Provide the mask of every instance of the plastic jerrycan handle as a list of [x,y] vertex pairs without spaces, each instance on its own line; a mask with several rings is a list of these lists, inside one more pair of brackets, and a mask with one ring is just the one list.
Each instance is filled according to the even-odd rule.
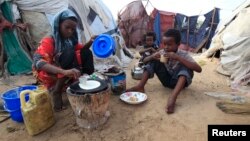
[[30,94],[34,92],[30,90],[25,90],[20,93],[21,107],[24,108],[26,107],[25,95],[28,94]]

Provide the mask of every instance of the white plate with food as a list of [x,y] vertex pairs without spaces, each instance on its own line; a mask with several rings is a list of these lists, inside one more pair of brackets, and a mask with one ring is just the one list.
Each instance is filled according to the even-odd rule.
[[147,100],[147,95],[145,93],[137,92],[126,92],[122,94],[121,93],[120,98],[121,100],[129,104],[139,104]]

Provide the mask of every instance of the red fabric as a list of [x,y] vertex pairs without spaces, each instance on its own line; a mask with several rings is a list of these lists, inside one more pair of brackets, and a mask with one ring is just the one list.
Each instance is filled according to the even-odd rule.
[[[53,53],[54,53],[54,39],[51,37],[46,37],[42,39],[40,45],[37,49],[35,53],[41,54],[42,58],[41,60],[50,64],[55,65]],[[57,74],[57,75],[47,73],[47,72],[40,70],[35,70],[33,66],[33,71],[34,75],[37,79],[37,80],[43,84],[48,88],[50,88],[54,86],[57,79],[60,78],[65,77],[61,74]],[[79,62],[78,56],[79,58],[80,56],[80,49],[84,47],[83,46],[82,44],[77,44],[75,47],[75,51],[77,55],[76,54],[77,58],[79,64],[80,62],[81,63],[81,57]]]
[[2,18],[0,14],[0,33],[2,33],[3,29],[8,28],[8,29],[12,29],[13,25],[12,23],[6,20],[2,15]]
[[148,25],[150,26],[148,28],[152,30],[154,29],[154,23],[155,17],[158,11],[160,14],[160,19],[161,35],[162,35],[169,29],[174,28],[175,18],[175,13],[168,12],[162,11],[155,9],[154,9],[150,16],[151,18],[151,19]]

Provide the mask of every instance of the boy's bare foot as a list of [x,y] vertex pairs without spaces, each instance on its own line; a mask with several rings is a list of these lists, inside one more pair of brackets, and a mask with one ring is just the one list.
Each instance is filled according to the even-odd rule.
[[135,86],[135,87],[130,88],[125,91],[127,92],[131,92],[135,91],[136,92],[140,92],[144,93],[145,91],[144,87]]
[[174,98],[174,97],[170,95],[168,99],[168,103],[167,104],[166,109],[165,109],[167,114],[171,114],[174,113],[175,106],[176,98]]

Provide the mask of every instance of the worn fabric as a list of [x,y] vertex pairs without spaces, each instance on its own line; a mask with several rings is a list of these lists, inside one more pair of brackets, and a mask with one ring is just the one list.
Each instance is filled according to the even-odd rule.
[[154,61],[156,60],[152,61],[151,60],[150,64],[146,65],[144,69],[146,71],[149,73],[149,78],[152,78],[154,76],[154,72],[155,73],[162,84],[162,85],[166,87],[173,88],[175,87],[178,81],[178,78],[181,76],[185,76],[186,80],[185,88],[186,87],[188,87],[192,82],[193,75],[193,71],[192,71],[183,65],[179,65],[181,66],[173,73],[168,71],[164,64],[158,61]]
[[33,26],[29,26],[29,32],[35,47],[38,47],[39,45],[39,43],[43,37],[50,36],[52,34],[51,31],[51,27],[48,20],[44,14],[44,13],[29,11],[22,11],[22,19],[24,23],[28,23]]
[[142,1],[134,1],[130,3],[126,6],[125,8],[118,13],[118,25],[124,38],[126,46],[135,48],[140,42],[143,42],[143,34],[144,34],[149,30],[148,27],[148,23],[150,19],[143,5]]
[[219,27],[219,32],[217,32],[214,38],[210,48],[206,53],[207,57],[212,56],[217,50],[221,50],[220,60],[220,64],[217,70],[220,73],[231,77],[232,83],[231,88],[241,90],[241,86],[249,85],[250,81],[250,44],[250,25],[249,27],[250,19],[250,6],[249,8],[250,2],[248,1],[238,8],[237,8],[232,16],[221,23],[221,27]]
[[15,0],[15,2],[21,10],[32,11],[36,12],[40,12],[48,14],[55,14],[64,10],[68,8],[68,0]]
[[[214,35],[216,29],[219,22],[219,13],[220,9],[216,8],[205,14],[204,15],[205,19],[200,28],[198,28],[196,27],[197,21],[199,16],[189,16],[191,17],[181,14],[177,13],[175,17],[175,21],[176,27],[181,33],[182,38],[181,39],[181,43],[186,44],[191,47],[194,48],[195,48],[200,45],[200,44],[204,39],[208,37],[208,40],[205,47],[208,48],[209,48],[211,41],[211,40]],[[213,23],[211,26],[212,18],[213,19]]]
[[[165,64],[164,64],[159,61],[155,60],[151,61],[147,64],[144,66],[144,70],[148,72],[149,74],[149,78],[153,78],[154,74],[155,73],[161,82],[165,87],[174,88],[177,82],[178,82],[178,78],[181,76],[185,76],[186,78],[186,82],[185,87],[189,86],[192,82],[193,75],[194,75],[192,70],[189,69],[182,64],[178,61],[169,59],[167,63]],[[195,62],[195,60],[185,51],[179,49],[176,53],[178,55],[187,60],[191,62]]]
[[161,19],[159,11],[157,11],[154,22],[154,31],[156,34],[156,44],[159,46],[161,42]]
[[[23,73],[27,73],[31,72],[32,61],[30,57],[28,55],[23,49],[20,45],[20,44],[13,30],[8,29],[4,29],[2,35],[3,46],[5,51],[8,58],[6,65],[6,67],[9,73],[13,75],[21,74]],[[0,7],[2,12],[3,16],[7,20],[5,20],[1,23],[0,24],[0,31],[1,33],[1,28],[5,27],[9,28],[12,27],[12,23],[14,22],[12,12],[12,8],[10,2],[3,2]]]

